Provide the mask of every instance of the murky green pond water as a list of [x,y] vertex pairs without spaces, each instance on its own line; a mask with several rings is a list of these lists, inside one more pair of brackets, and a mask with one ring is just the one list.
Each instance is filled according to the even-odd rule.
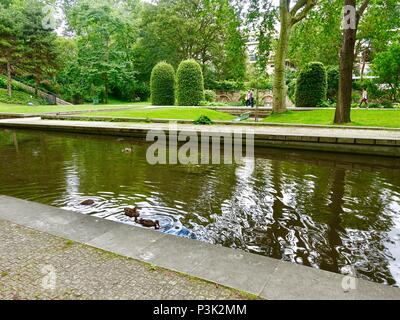
[[[161,231],[218,244],[339,273],[346,273],[353,267],[359,276],[373,281],[395,285],[400,285],[400,159],[269,149],[256,149],[255,160],[245,159],[241,164],[225,165],[149,165],[145,158],[147,145],[140,141],[124,138],[22,131],[0,130],[0,193],[51,205],[129,224],[135,224],[123,214],[124,207],[138,205],[141,209],[142,216],[160,220]],[[96,205],[89,207],[79,205],[84,199],[95,199]],[[133,148],[133,153],[122,153],[126,147]]]

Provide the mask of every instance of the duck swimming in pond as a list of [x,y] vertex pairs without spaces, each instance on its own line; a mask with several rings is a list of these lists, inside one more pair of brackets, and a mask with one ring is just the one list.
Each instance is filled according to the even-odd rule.
[[140,219],[136,221],[143,226],[149,228],[153,227],[157,230],[160,229],[160,225],[158,220],[153,221],[155,220],[144,219],[140,218]]
[[88,199],[83,201],[79,204],[86,206],[89,206],[94,204],[95,202],[95,201],[91,199]]
[[124,211],[125,215],[131,218],[134,218],[135,220],[135,222],[137,222],[137,218],[140,216],[139,209],[136,207],[132,208],[124,208]]

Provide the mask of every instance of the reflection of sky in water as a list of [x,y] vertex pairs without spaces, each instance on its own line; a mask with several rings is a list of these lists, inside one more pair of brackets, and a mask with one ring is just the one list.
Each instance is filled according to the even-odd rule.
[[[40,133],[18,134],[18,146],[0,130],[0,193],[49,204],[135,226],[134,221],[124,215],[123,208],[137,205],[141,210],[141,217],[159,220],[163,232],[223,245],[335,272],[346,272],[353,266],[359,276],[372,280],[392,284],[400,284],[400,166],[395,160],[350,156],[342,156],[268,149],[264,149],[255,159],[243,158],[240,164],[230,165],[149,166],[145,158],[145,145],[126,139],[106,138]],[[88,208],[79,204],[86,199],[93,199],[97,202]],[[133,146],[134,152],[126,155],[120,151],[127,146]]]

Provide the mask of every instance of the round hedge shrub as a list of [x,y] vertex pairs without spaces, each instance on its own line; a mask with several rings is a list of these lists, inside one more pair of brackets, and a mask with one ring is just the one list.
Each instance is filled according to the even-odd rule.
[[318,62],[312,62],[307,65],[300,73],[297,79],[295,98],[295,102],[297,107],[316,107],[321,106],[326,98],[327,90],[327,74],[326,69],[322,63]]
[[151,99],[152,105],[158,105],[162,106],[167,105],[175,105],[175,73],[173,67],[169,64],[165,62],[159,62],[153,69],[151,75],[150,83]]
[[202,70],[200,66],[196,61],[191,59],[191,60],[182,61],[179,66],[177,72],[177,95],[178,105],[183,106],[198,106],[200,102],[204,100],[204,82]]

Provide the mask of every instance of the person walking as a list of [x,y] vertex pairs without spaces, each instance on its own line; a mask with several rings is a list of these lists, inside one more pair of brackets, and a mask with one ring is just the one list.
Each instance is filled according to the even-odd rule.
[[359,107],[360,109],[363,103],[367,104],[366,105],[367,110],[369,108],[368,101],[368,93],[366,89],[363,89],[362,92],[362,96]]
[[245,101],[246,103],[246,107],[250,106],[250,90],[249,90],[246,95]]
[[249,95],[249,99],[251,108],[255,107],[254,106],[254,95],[252,90],[250,90]]

